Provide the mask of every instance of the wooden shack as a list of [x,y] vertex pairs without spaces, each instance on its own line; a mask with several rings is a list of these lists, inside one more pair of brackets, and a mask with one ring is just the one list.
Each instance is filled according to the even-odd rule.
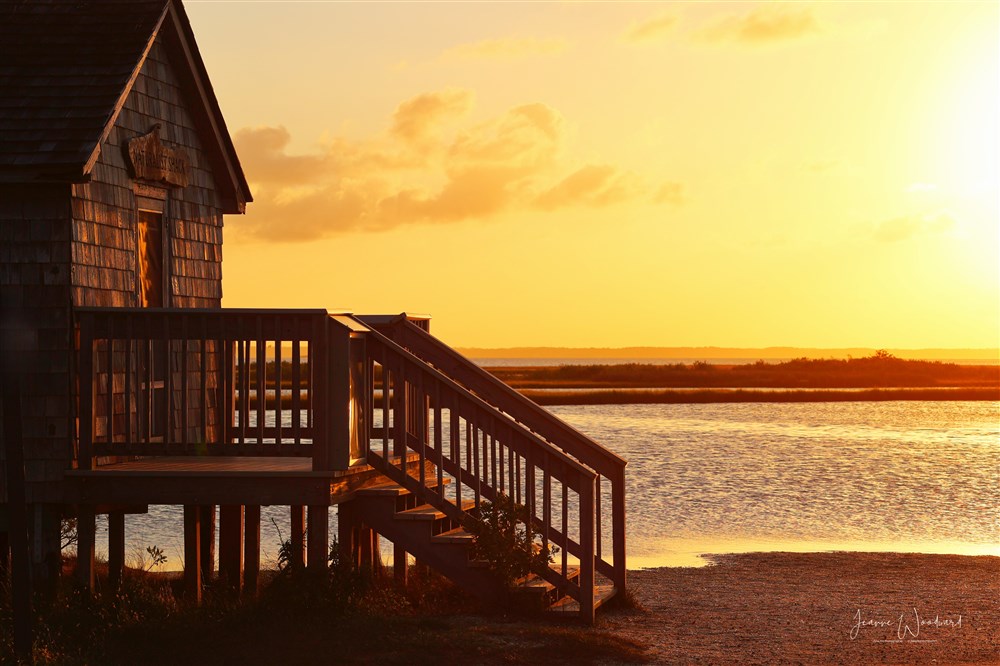
[[[340,505],[340,547],[355,561],[371,556],[376,532],[393,542],[400,577],[409,552],[484,597],[495,594],[481,569],[468,562],[469,536],[461,526],[486,501],[505,495],[531,507],[531,519],[546,541],[562,548],[562,560],[536,585],[554,604],[592,617],[595,607],[624,585],[624,461],[543,411],[429,335],[426,317],[362,317],[319,310],[237,310],[221,308],[223,215],[243,213],[251,194],[180,0],[4,0],[0,5],[0,338],[5,382],[19,386],[20,417],[24,479],[35,576],[56,575],[60,558],[60,519],[79,517],[79,580],[92,587],[95,516],[108,515],[111,581],[122,574],[125,516],[154,504],[183,504],[187,585],[196,598],[214,565],[213,547],[218,538],[220,573],[236,588],[257,589],[260,505],[288,505],[298,560],[320,568],[327,563],[329,506]],[[6,536],[8,505],[5,469],[0,478],[0,537]]]

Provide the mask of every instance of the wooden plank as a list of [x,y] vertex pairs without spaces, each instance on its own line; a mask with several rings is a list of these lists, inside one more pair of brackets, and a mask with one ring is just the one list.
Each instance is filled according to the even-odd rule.
[[108,514],[108,567],[109,583],[112,590],[116,590],[120,587],[124,565],[125,541],[125,513],[118,511],[113,511]]
[[301,357],[300,342],[297,332],[295,338],[292,342],[291,379],[292,405],[291,415],[293,432],[293,443],[297,450],[300,446],[302,442],[301,417],[300,415],[301,403],[301,397],[300,393],[301,385]]
[[241,590],[243,569],[243,545],[244,509],[243,505],[237,504],[224,504],[220,506],[219,517],[219,570],[222,583],[233,592],[238,594]]
[[[125,362],[124,375],[125,379],[124,384],[124,434],[126,442],[132,442],[132,386],[133,382],[132,371],[132,357],[134,344],[132,332],[132,317],[126,317],[125,322]],[[134,385],[138,386],[137,381]]]
[[290,527],[291,533],[289,537],[291,546],[290,561],[290,565],[294,568],[304,568],[306,555],[305,550],[305,506],[299,505],[294,505],[290,507]]
[[282,358],[281,354],[282,336],[277,324],[275,324],[275,333],[274,364],[275,370],[273,379],[275,395],[275,428],[276,432],[275,439],[277,444],[282,445],[284,441],[282,419],[282,397],[281,368]]
[[256,393],[257,397],[256,422],[258,451],[263,452],[264,429],[266,425],[266,383],[265,379],[266,367],[266,342],[263,336],[263,317],[257,316],[256,321],[256,336],[254,340],[256,356]]
[[188,316],[181,315],[180,319],[181,323],[181,344],[180,361],[181,383],[181,417],[180,421],[181,435],[181,444],[182,448],[186,453],[190,453],[188,431],[188,381],[189,368],[188,347],[189,343],[188,336]]
[[260,570],[260,526],[261,510],[260,505],[248,504],[244,507],[245,515],[244,546],[244,566],[243,589],[245,596],[256,597]]
[[185,595],[196,604],[200,604],[202,596],[201,542],[200,507],[195,505],[184,505],[184,585]]
[[216,507],[212,504],[200,505],[200,561],[201,573],[203,580],[210,580],[214,574],[215,570],[216,538]]
[[78,508],[77,530],[78,534],[77,549],[77,581],[88,592],[94,591],[95,572],[96,523],[93,504],[81,504]]
[[308,534],[307,541],[308,553],[307,560],[309,569],[316,572],[321,572],[327,570],[328,564],[329,536],[329,507],[326,503],[321,505],[309,505],[308,510]]
[[579,600],[581,619],[588,624],[593,624],[595,609],[594,595],[595,573],[595,555],[594,532],[595,513],[594,480],[582,484],[582,489],[579,495],[580,543],[583,552],[580,561],[580,596]]
[[[0,367],[3,372],[2,400],[3,418],[3,449],[5,453],[4,480],[6,484],[8,524],[6,534],[9,538],[11,574],[10,583],[10,605],[12,616],[14,650],[19,660],[30,663],[32,652],[32,628],[33,622],[31,573],[23,448],[23,421],[21,401],[21,380],[16,359],[7,359],[13,367]],[[1,559],[6,559],[6,542],[4,545]]]

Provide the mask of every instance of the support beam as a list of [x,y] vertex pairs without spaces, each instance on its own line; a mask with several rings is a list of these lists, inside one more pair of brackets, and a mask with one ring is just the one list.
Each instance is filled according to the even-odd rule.
[[118,590],[120,586],[124,567],[125,545],[125,513],[118,511],[108,513],[108,551],[109,583],[111,590]]
[[244,564],[243,591],[246,596],[255,597],[257,592],[260,568],[260,521],[261,509],[260,505],[245,505]]
[[238,594],[241,590],[243,567],[243,532],[244,518],[242,505],[221,505],[219,512],[219,573],[224,585],[228,586],[232,591]]
[[344,566],[357,567],[356,549],[354,527],[354,501],[349,501],[338,504],[338,544],[340,563]]
[[[32,573],[35,583],[35,591],[44,595],[50,599],[54,598],[58,585],[58,579],[62,569],[61,546],[61,529],[62,507],[56,505],[39,503],[32,505],[31,549],[32,565]],[[96,506],[91,507],[96,517]]]
[[195,505],[184,505],[184,588],[186,596],[197,604],[201,604],[202,586],[202,574],[200,565],[201,557],[201,544],[200,507]]
[[360,567],[367,570],[373,575],[377,575],[381,574],[382,563],[379,547],[379,536],[373,529],[362,523],[358,525],[358,537],[360,544]]
[[290,555],[291,557],[290,563],[292,567],[302,569],[305,565],[305,506],[290,506],[290,542],[292,547]]
[[0,583],[5,583],[10,566],[9,551],[9,532],[5,531],[0,531]]
[[308,512],[308,534],[307,538],[308,550],[308,565],[311,571],[321,572],[326,570],[328,562],[329,524],[329,505],[310,505]]
[[78,509],[77,576],[79,584],[88,591],[94,591],[95,573],[96,521],[93,505],[81,504]]
[[210,580],[214,574],[215,570],[216,546],[216,505],[202,505],[200,515],[201,521],[201,569],[203,580]]
[[[21,405],[20,376],[15,369],[0,363],[0,378],[2,382],[2,440],[5,457],[5,467],[7,525],[10,551],[11,582],[10,591],[13,630],[12,634],[14,653],[19,661],[31,663],[33,625],[31,568],[28,538],[28,507],[26,503],[25,476],[23,453],[23,427]],[[0,361],[11,361],[15,359],[8,357]]]
[[400,586],[405,587],[407,583],[407,573],[408,569],[407,562],[407,553],[403,547],[394,543],[393,550],[393,571],[396,584]]

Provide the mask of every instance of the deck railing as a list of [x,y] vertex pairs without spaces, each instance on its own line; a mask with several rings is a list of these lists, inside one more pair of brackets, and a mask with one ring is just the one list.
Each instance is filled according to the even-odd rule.
[[333,401],[342,398],[350,387],[333,385],[345,363],[335,364],[330,355],[343,331],[334,332],[334,319],[324,310],[154,309],[86,308],[76,310],[79,336],[78,385],[79,468],[89,469],[108,457],[162,455],[251,455],[312,457],[314,470],[345,468],[351,447],[333,420],[347,410],[333,409]]
[[[366,336],[372,386],[373,425],[367,461],[455,520],[462,521],[468,509],[477,509],[484,499],[494,501],[502,494],[525,506],[543,547],[557,546],[556,566],[543,575],[579,603],[583,617],[593,617],[595,574],[606,576],[621,591],[625,581],[624,528],[624,462],[569,427],[558,430],[558,445],[541,433],[556,431],[550,420],[563,423],[517,393],[516,402],[505,402],[506,410],[488,400],[493,384],[465,366],[475,366],[405,319],[379,327],[402,345],[375,331]],[[402,458],[412,452],[436,466],[437,479],[413,478],[391,462]],[[609,561],[602,552],[602,522],[611,522],[613,558]],[[602,508],[600,479],[607,479],[612,500],[610,521]],[[444,369],[426,359],[432,352],[443,360],[444,349],[453,361]],[[574,577],[569,558],[579,561],[579,579]]]
[[[543,547],[556,546],[557,562],[541,575],[579,602],[584,617],[593,617],[597,575],[608,578],[619,591],[625,586],[624,461],[491,376],[404,317],[357,318],[314,310],[154,309],[84,308],[76,310],[78,330],[78,467],[87,469],[128,456],[183,455],[308,456],[314,470],[341,470],[362,459],[460,523],[484,502],[507,496],[525,506]],[[405,466],[419,458],[416,475]],[[570,564],[570,559],[579,561],[579,573]]]

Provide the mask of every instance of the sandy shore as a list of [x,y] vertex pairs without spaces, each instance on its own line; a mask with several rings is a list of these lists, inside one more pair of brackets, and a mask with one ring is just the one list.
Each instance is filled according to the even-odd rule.
[[782,663],[823,664],[1000,664],[1000,558],[886,553],[756,553],[715,557],[715,565],[701,568],[662,568],[630,572],[630,585],[646,612],[614,611],[602,615],[598,628],[616,636],[644,645],[651,663],[775,664]]

